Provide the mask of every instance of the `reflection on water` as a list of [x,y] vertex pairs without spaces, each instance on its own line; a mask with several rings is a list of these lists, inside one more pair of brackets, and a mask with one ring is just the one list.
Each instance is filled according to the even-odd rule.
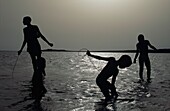
[[[0,91],[0,96],[1,102],[5,102],[8,104],[1,104],[6,110],[11,111],[17,110],[30,111],[34,110],[53,111],[70,111],[141,111],[139,106],[142,98],[149,98],[153,96],[150,92],[150,85],[145,82],[141,84],[134,82],[138,80],[138,66],[137,64],[125,69],[120,70],[116,83],[117,90],[119,94],[118,100],[114,103],[108,104],[107,106],[99,104],[103,98],[103,96],[100,91],[95,82],[96,77],[100,72],[102,68],[106,65],[106,61],[101,61],[83,56],[84,54],[83,52],[78,55],[77,53],[67,53],[59,52],[55,53],[49,52],[43,53],[43,55],[46,59],[47,63],[47,67],[46,69],[47,75],[45,79],[45,86],[48,90],[47,94],[43,98],[40,105],[35,105],[29,97],[30,92],[30,85],[29,81],[31,80],[32,72],[31,74],[32,68],[29,56],[26,52],[20,57],[15,70],[13,82],[10,83],[11,79],[10,76],[12,67],[16,57],[13,52],[3,53],[3,55],[1,51],[0,59],[2,60],[0,63],[0,68],[2,72],[0,76],[2,81],[0,81],[1,90]],[[107,53],[97,53],[98,55],[105,56],[112,56],[117,59],[123,54]],[[158,64],[153,64],[153,72],[161,72],[155,68]],[[151,56],[151,60],[158,60],[155,56]],[[8,100],[4,97],[5,93],[9,98]],[[8,92],[14,92],[13,96]],[[132,57],[133,57],[133,54],[128,54]],[[152,78],[155,76],[153,73]]]

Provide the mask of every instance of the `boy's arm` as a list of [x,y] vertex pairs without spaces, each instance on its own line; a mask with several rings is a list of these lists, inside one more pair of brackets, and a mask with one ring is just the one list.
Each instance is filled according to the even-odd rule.
[[86,55],[87,53],[87,55],[99,60],[102,60],[109,61],[109,57],[103,57],[95,55],[93,55],[89,52],[91,51],[87,51]]
[[22,44],[21,48],[18,52],[18,55],[20,55],[22,51],[26,44],[26,43],[25,39]]
[[148,46],[154,50],[157,50],[153,45],[152,46],[148,40]]
[[136,51],[135,57],[133,63],[136,63],[136,60],[139,54],[139,50],[137,44],[136,46],[137,50]]
[[50,43],[40,31],[38,27],[37,28],[38,34],[46,43],[52,47],[53,45],[54,44]]
[[20,55],[22,51],[26,44],[26,42],[25,33],[23,29],[24,35],[24,40],[22,44],[21,48],[18,52],[18,55]]

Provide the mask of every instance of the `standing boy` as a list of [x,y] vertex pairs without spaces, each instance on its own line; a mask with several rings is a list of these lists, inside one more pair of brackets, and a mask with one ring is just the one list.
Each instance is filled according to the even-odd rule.
[[139,61],[139,75],[140,79],[139,82],[140,82],[144,81],[143,76],[143,72],[144,64],[145,64],[147,71],[147,82],[150,83],[151,81],[151,77],[150,79],[151,73],[151,67],[149,58],[148,53],[148,46],[153,49],[156,50],[158,50],[152,45],[151,45],[149,41],[144,39],[144,35],[142,34],[141,33],[138,37],[138,41],[139,41],[136,45],[137,50],[136,53],[134,60],[134,63],[136,63],[136,60],[140,52]]
[[39,26],[33,25],[31,23],[31,17],[27,16],[23,18],[23,24],[27,26],[23,29],[24,35],[24,40],[22,44],[21,48],[18,52],[18,55],[20,55],[22,51],[26,44],[27,44],[27,52],[30,54],[32,61],[34,72],[36,71],[37,67],[36,63],[36,59],[40,58],[41,56],[41,49],[40,45],[38,41],[38,38],[41,37],[46,43],[52,47],[53,45],[52,43],[48,42],[46,38],[43,36],[38,27]]

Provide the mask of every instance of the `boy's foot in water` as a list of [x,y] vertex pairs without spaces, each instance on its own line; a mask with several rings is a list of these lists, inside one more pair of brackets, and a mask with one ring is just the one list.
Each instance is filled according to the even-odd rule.
[[145,81],[142,79],[138,79],[140,80],[136,82],[139,83],[141,83]]
[[117,93],[114,97],[114,102],[117,100],[118,96],[118,95]]
[[118,96],[118,94],[112,94],[112,96],[111,96],[113,101],[115,102],[117,100]]
[[112,97],[110,96],[111,97],[106,97],[104,101],[105,104],[107,104],[112,101]]
[[152,82],[151,79],[147,79],[147,83],[151,83]]

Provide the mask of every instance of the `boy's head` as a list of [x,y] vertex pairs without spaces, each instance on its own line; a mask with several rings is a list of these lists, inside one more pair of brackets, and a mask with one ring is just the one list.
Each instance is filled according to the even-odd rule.
[[42,69],[41,70],[45,69],[46,65],[46,60],[42,57],[41,57],[37,59],[37,65],[38,69]]
[[26,16],[23,18],[23,24],[25,25],[29,25],[30,24],[32,19],[30,18],[32,17]]
[[143,34],[139,34],[138,39],[139,43],[140,42],[144,41],[144,35]]
[[119,68],[124,68],[129,67],[132,63],[131,57],[128,55],[122,55],[118,61],[119,61]]

